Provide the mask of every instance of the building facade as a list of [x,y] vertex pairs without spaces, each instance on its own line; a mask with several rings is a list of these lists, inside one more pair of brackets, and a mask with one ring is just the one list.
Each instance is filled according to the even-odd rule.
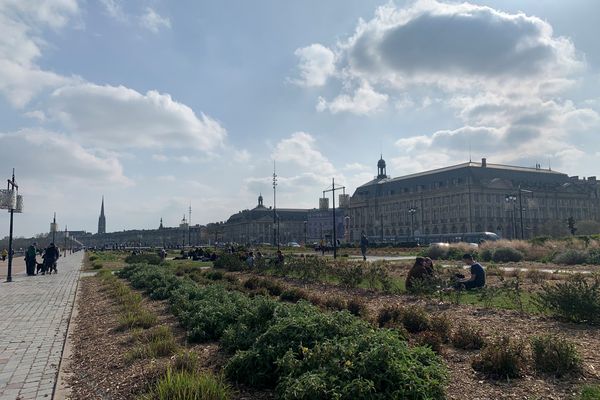
[[303,242],[307,218],[307,210],[303,209],[297,209],[279,208],[275,211],[272,207],[265,207],[263,203],[263,198],[261,194],[258,199],[258,203],[256,207],[250,210],[243,210],[231,216],[222,226],[222,240],[226,242],[245,244],[255,244],[264,243],[273,244],[277,243],[277,237],[279,237],[279,242],[283,244],[290,242]]
[[578,220],[600,220],[600,186],[595,176],[582,179],[548,169],[542,169],[538,164],[535,168],[490,164],[484,159],[480,162],[470,162],[395,178],[387,177],[385,161],[381,158],[378,163],[378,173],[375,179],[357,188],[350,200],[348,211],[351,241],[358,241],[362,231],[366,233],[370,240],[378,242],[410,240],[416,236],[426,235],[492,231],[504,238],[528,238],[541,234],[544,225],[553,221],[566,221],[569,217]]

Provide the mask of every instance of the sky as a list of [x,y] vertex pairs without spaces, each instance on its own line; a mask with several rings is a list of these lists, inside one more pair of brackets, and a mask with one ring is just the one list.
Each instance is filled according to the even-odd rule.
[[[108,231],[157,228],[161,217],[166,226],[177,226],[191,204],[192,224],[222,221],[237,211],[254,207],[261,192],[267,206],[273,205],[272,174],[275,160],[278,176],[277,207],[313,208],[333,178],[350,193],[376,175],[376,163],[382,153],[391,177],[487,157],[488,162],[551,168],[571,175],[590,176],[599,174],[600,90],[599,2],[592,0],[553,1],[545,0],[458,2],[433,1],[309,0],[298,2],[274,0],[169,1],[157,0],[0,0],[0,179],[9,178],[13,167],[24,202],[24,213],[15,215],[15,236],[27,236],[48,231],[54,211],[60,229],[96,231],[101,199],[104,195]],[[8,213],[0,213],[0,238],[8,234]]]

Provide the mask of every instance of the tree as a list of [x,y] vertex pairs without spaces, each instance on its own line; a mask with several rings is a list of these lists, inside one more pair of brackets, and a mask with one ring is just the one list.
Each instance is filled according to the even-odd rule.
[[542,225],[540,228],[540,234],[543,235],[549,236],[553,238],[557,238],[566,236],[569,234],[569,230],[567,224],[560,220],[550,220]]

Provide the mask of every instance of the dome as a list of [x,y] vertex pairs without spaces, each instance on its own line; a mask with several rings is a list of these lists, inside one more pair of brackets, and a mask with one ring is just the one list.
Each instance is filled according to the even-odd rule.
[[380,158],[380,159],[377,164],[378,168],[386,168],[386,164],[384,160],[382,159],[384,158]]

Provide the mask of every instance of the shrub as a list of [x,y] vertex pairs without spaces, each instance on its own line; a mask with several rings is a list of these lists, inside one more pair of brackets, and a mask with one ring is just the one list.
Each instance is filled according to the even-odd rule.
[[588,262],[588,253],[585,251],[574,249],[568,249],[558,254],[554,257],[553,261],[558,264],[574,265],[579,264],[584,264]]
[[333,295],[327,297],[324,302],[323,305],[328,308],[339,311],[346,309],[347,305],[347,304],[344,298],[343,298],[339,296]]
[[250,277],[244,282],[243,287],[250,290],[255,290],[259,288],[259,278],[255,277]]
[[597,265],[600,264],[600,249],[598,248],[593,248],[588,251],[588,263]]
[[491,249],[489,248],[484,248],[479,254],[480,259],[483,261],[487,262],[492,261],[493,253]]
[[216,376],[210,373],[205,372],[201,373],[194,373],[186,371],[174,371],[168,367],[166,374],[155,384],[150,393],[141,398],[149,400],[226,400],[231,398],[229,387],[220,376]]
[[447,376],[441,361],[430,349],[422,347],[411,348],[397,333],[389,330],[371,330],[362,335],[344,337],[338,340],[327,340],[312,348],[297,347],[289,349],[278,363],[283,378],[277,386],[278,397],[284,400],[317,399],[435,399],[444,398],[444,386]]
[[388,272],[383,265],[379,264],[373,264],[368,267],[365,274],[365,277],[370,289],[380,289],[385,292],[392,292],[393,283],[391,278]]
[[342,285],[347,288],[354,288],[358,287],[364,278],[364,273],[362,265],[357,263],[352,263],[354,264],[345,265],[341,267],[338,271],[338,276]]
[[430,330],[438,335],[442,342],[443,343],[448,343],[451,337],[452,323],[450,319],[447,315],[440,315],[442,314],[431,317],[430,322]]
[[513,248],[509,247],[501,247],[494,250],[492,257],[493,262],[517,262],[523,260],[523,253]]
[[451,335],[451,341],[454,347],[467,350],[480,349],[484,346],[485,340],[481,332],[481,331],[463,323],[464,324],[459,325],[455,332]]
[[534,269],[530,269],[525,274],[528,279],[534,284],[540,284],[547,280],[549,276],[549,273],[542,271]]
[[118,320],[118,329],[127,329],[142,328],[146,329],[151,327],[156,324],[157,320],[156,315],[144,309],[137,309],[139,310],[127,312],[121,315]]
[[367,307],[365,303],[359,298],[356,297],[349,300],[348,300],[346,309],[352,314],[356,316],[366,316],[367,314]]
[[437,332],[431,331],[425,331],[419,333],[417,338],[419,345],[428,347],[436,353],[440,354],[442,350],[443,339]]
[[582,363],[581,358],[578,353],[575,344],[563,338],[550,335],[546,335],[531,338],[531,345],[534,364],[537,370],[543,372],[551,374],[557,377],[561,377],[568,374],[576,374],[580,372]]
[[409,306],[402,309],[401,314],[401,319],[402,323],[408,332],[412,333],[416,333],[431,329],[431,320],[429,316],[425,310],[421,307],[413,306]]
[[377,321],[379,327],[391,327],[395,325],[400,321],[402,313],[402,309],[398,306],[388,306],[381,309],[378,314]]
[[207,271],[205,274],[206,278],[212,280],[221,280],[225,277],[224,276],[223,272],[219,271]]
[[92,263],[92,269],[97,270],[98,270],[103,268],[103,264],[100,262],[96,262]]
[[592,324],[600,323],[600,276],[596,275],[588,280],[583,275],[575,275],[570,277],[567,281],[554,284],[544,284],[541,289],[534,298],[534,302],[541,309],[549,312],[554,315],[576,323],[586,322]]
[[224,254],[219,255],[213,263],[214,268],[226,269],[228,271],[241,271],[247,268],[246,263],[240,259],[240,257],[236,254],[228,254],[224,253]]
[[449,247],[447,246],[440,246],[435,245],[427,247],[423,254],[423,256],[429,257],[435,260],[436,259],[446,259],[449,251]]
[[309,298],[308,294],[303,290],[298,288],[292,287],[283,291],[280,295],[280,299],[284,301],[294,302],[298,302],[298,301],[303,299],[306,300]]
[[475,357],[472,363],[472,367],[476,370],[492,377],[503,378],[516,378],[521,376],[527,363],[526,346],[524,341],[517,339],[511,339],[507,335],[488,344],[484,347],[479,355]]
[[159,265],[162,261],[160,257],[156,254],[145,253],[143,254],[132,254],[126,257],[124,261],[128,264],[142,264]]

